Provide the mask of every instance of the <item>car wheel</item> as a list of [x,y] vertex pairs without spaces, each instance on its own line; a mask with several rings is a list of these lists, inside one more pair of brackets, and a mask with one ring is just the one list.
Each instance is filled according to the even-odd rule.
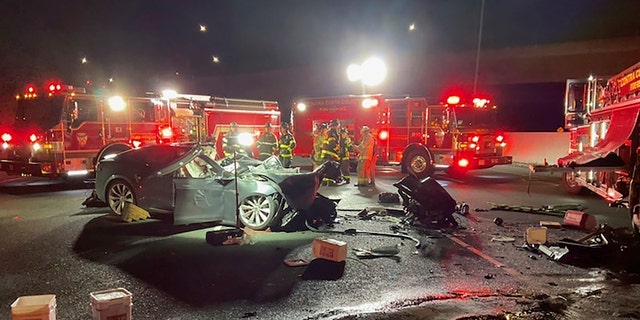
[[435,169],[432,163],[432,158],[427,149],[415,149],[408,152],[409,153],[403,157],[407,159],[405,171],[412,175],[413,175],[419,179],[424,179],[430,176],[434,173]]
[[110,182],[107,188],[106,195],[107,202],[111,210],[117,215],[122,215],[126,203],[136,204],[136,199],[135,194],[132,187],[126,182],[122,180],[117,180]]
[[248,228],[256,230],[263,230],[269,227],[276,214],[277,207],[272,197],[264,195],[254,195],[244,198],[239,204],[239,218],[241,223]]
[[576,174],[572,172],[565,172],[564,174],[563,172],[563,177],[562,181],[565,189],[568,193],[573,195],[577,195],[582,193],[584,187],[582,186],[575,180]]

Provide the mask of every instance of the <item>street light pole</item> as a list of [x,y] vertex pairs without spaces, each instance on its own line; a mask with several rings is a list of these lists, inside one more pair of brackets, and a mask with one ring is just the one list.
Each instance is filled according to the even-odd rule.
[[477,49],[476,62],[474,79],[473,90],[473,95],[475,96],[477,89],[477,83],[479,68],[480,55],[481,43],[482,35],[484,10],[485,0],[482,0],[481,5],[480,19],[479,26],[478,40]]

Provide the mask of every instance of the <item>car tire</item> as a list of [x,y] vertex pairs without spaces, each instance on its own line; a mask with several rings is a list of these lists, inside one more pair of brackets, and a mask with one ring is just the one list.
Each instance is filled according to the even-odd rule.
[[403,156],[403,159],[406,159],[405,166],[405,172],[409,173],[419,179],[424,179],[432,175],[436,171],[432,163],[432,158],[429,151],[425,148],[421,148],[417,149],[410,150],[407,154]]
[[273,197],[265,195],[251,195],[241,200],[238,209],[239,210],[238,217],[241,224],[248,228],[255,230],[265,230],[270,226],[276,215],[277,209],[277,205],[273,198]]
[[119,179],[113,181],[109,183],[106,189],[106,194],[105,198],[109,207],[114,214],[121,216],[123,213],[126,203],[137,204],[134,190],[129,183],[123,180]]

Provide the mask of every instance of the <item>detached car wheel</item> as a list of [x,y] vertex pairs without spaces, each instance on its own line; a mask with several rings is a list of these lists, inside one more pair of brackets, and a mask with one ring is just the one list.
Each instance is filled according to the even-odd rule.
[[110,183],[107,188],[106,195],[107,201],[110,208],[116,215],[122,215],[126,203],[136,204],[135,195],[132,187],[126,182],[122,180],[117,180]]
[[276,214],[277,207],[272,197],[264,195],[252,195],[242,200],[239,204],[239,218],[241,223],[248,228],[256,230],[263,230],[269,227]]

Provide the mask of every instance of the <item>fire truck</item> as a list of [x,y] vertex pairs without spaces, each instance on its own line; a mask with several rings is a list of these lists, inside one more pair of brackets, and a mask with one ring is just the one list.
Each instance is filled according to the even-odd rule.
[[43,176],[54,178],[91,177],[96,161],[111,154],[148,144],[183,142],[194,142],[220,144],[215,138],[227,131],[231,120],[241,124],[241,129],[253,131],[264,127],[265,121],[278,125],[280,118],[277,102],[223,98],[201,95],[169,94],[152,94],[142,97],[128,97],[112,96],[103,92],[89,93],[85,89],[57,82],[50,82],[43,86],[28,85],[22,94],[16,96],[17,102],[15,122],[0,133],[0,170],[12,174]]
[[437,169],[445,169],[448,174],[459,176],[471,169],[479,169],[512,162],[512,157],[503,155],[503,148],[507,145],[503,135],[496,132],[496,107],[490,105],[488,100],[476,99],[475,104],[462,103],[459,97],[451,96],[446,104],[428,105],[425,98],[415,97],[387,97],[381,94],[307,98],[301,99],[295,103],[292,109],[293,128],[298,144],[295,150],[296,155],[307,157],[311,156],[313,148],[313,129],[321,123],[337,120],[346,128],[355,141],[361,141],[360,128],[364,125],[369,126],[377,140],[378,162],[384,164],[399,164],[403,173],[409,173],[420,178],[428,177]]
[[564,188],[571,194],[579,194],[585,189],[591,190],[609,202],[629,204],[625,198],[629,196],[633,170],[637,159],[636,149],[640,146],[638,125],[637,121],[640,110],[640,62],[609,78],[591,76],[586,79],[567,79],[564,107],[565,115],[565,129],[570,132],[570,144],[567,155],[558,159],[556,166],[537,166],[530,168],[535,172],[562,172]]

